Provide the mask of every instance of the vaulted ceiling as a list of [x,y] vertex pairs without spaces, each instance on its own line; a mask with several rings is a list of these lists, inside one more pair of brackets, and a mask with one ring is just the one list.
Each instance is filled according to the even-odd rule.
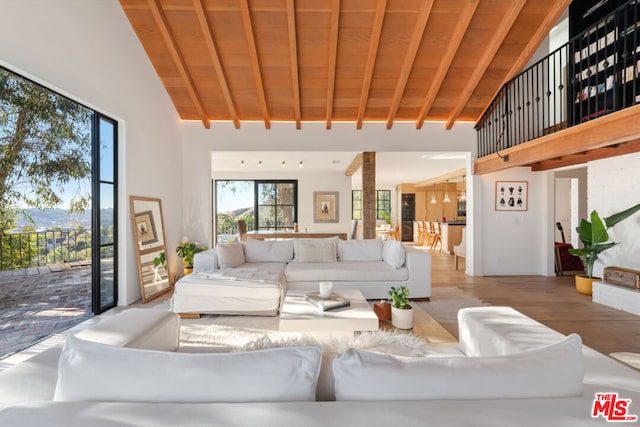
[[505,81],[519,73],[568,6],[570,0],[119,0],[182,120],[200,120],[207,129],[216,121],[232,121],[237,129],[243,121],[261,121],[267,129],[276,121],[294,122],[299,129],[303,122],[324,122],[329,130],[333,122],[353,122],[358,129],[366,122],[385,122],[390,129],[395,121],[411,121],[420,129],[425,121],[444,121],[449,129],[457,121],[477,121]]

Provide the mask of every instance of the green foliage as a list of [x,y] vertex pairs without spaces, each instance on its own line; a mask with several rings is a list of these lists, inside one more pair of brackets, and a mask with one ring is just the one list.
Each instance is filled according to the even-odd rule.
[[618,244],[620,242],[609,242],[609,236],[607,231],[616,224],[629,217],[640,210],[640,203],[632,207],[603,219],[599,215],[595,210],[591,212],[590,218],[590,222],[585,219],[582,219],[578,228],[579,237],[584,247],[577,249],[568,249],[572,255],[581,257],[586,265],[586,277],[593,278],[593,267],[600,253]]
[[[12,73],[0,68],[0,230],[7,230],[23,205],[41,208],[50,208],[61,204],[65,185],[73,180],[81,181],[91,179],[91,133],[92,111],[79,104]],[[69,208],[74,212],[81,212],[89,206],[90,194],[89,189],[75,193]]]
[[193,268],[193,260],[195,254],[203,251],[209,249],[205,246],[200,247],[195,243],[189,242],[185,242],[179,244],[176,249],[178,255],[182,260],[186,268]]
[[407,309],[411,308],[408,298],[409,294],[409,289],[403,285],[398,287],[394,287],[392,286],[388,293],[393,306],[399,309]]
[[391,224],[391,216],[390,212],[384,211],[385,210],[380,210],[379,209],[378,214],[387,224]]
[[159,256],[155,257],[153,261],[154,266],[157,267],[161,265],[164,267],[166,266],[166,255],[164,251],[160,252]]

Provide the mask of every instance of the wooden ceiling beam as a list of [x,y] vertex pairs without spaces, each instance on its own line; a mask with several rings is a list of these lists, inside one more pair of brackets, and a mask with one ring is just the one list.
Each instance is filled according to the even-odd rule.
[[271,119],[266,99],[261,69],[256,46],[248,0],[241,0],[240,5],[245,32],[254,79],[257,88],[258,98],[266,130],[271,128]]
[[406,52],[392,100],[391,99],[390,110],[386,122],[386,128],[391,129],[398,110],[400,105],[401,100],[406,88],[406,85],[418,52],[430,14],[433,4],[433,0],[423,0],[422,4],[410,41],[409,46]]
[[358,169],[362,167],[363,157],[362,153],[358,153],[354,158],[350,165],[345,172],[345,176],[352,176],[356,173]]
[[533,34],[526,46],[521,52],[517,60],[514,62],[512,67],[506,77],[505,82],[513,78],[517,75],[522,72],[525,66],[533,56],[542,42],[549,34],[552,29],[563,14],[568,8],[572,0],[557,0],[554,1],[551,9],[538,28],[535,34]]
[[208,115],[203,105],[202,101],[194,83],[184,59],[178,47],[178,44],[170,29],[165,15],[162,10],[162,6],[158,0],[147,0],[147,4],[156,24],[159,29],[166,46],[177,69],[193,104],[205,128],[210,130],[211,124]]
[[509,160],[505,162],[498,155],[490,155],[479,158],[474,161],[474,174],[484,174],[498,171],[518,166],[528,166],[545,161],[635,140],[640,138],[640,122],[637,118],[640,114],[640,104],[606,115],[579,125],[571,127],[501,151],[502,156],[508,155]]
[[[492,101],[499,96],[505,83],[512,79],[522,72],[527,63],[531,59],[542,42],[549,34],[553,27],[568,8],[572,0],[559,0],[554,2],[551,9],[525,47],[521,52],[518,58],[513,64],[506,76],[502,85],[497,90],[491,98]],[[492,104],[490,103],[478,117],[476,123],[481,119]]]
[[463,9],[458,20],[451,39],[448,44],[446,50],[431,82],[422,107],[416,122],[416,129],[421,129],[428,114],[442,85],[461,44],[463,38],[479,4],[479,0],[468,0]]
[[580,153],[564,156],[554,159],[546,160],[529,165],[533,171],[542,171],[581,164],[591,161],[632,153],[640,152],[640,139],[636,139],[631,141],[595,149]]
[[487,44],[487,46],[479,62],[475,65],[473,73],[470,75],[458,101],[455,107],[447,119],[445,126],[449,131],[458,117],[471,97],[474,91],[506,37],[526,3],[526,0],[514,0],[509,7],[508,11],[504,14],[493,35]]
[[292,99],[294,110],[294,118],[296,125],[296,129],[301,129],[301,118],[300,95],[298,65],[297,48],[297,36],[295,18],[295,5],[294,0],[287,0],[286,4],[287,16],[287,22],[289,38],[289,49],[291,65],[291,81],[293,93]]
[[331,130],[331,124],[333,113],[333,107],[335,87],[337,53],[339,26],[340,0],[332,0],[331,7],[331,23],[329,41],[329,58],[328,71],[327,94],[326,128],[327,130]]
[[428,187],[436,184],[463,177],[467,174],[466,168],[462,168],[457,170],[451,171],[444,174],[421,181],[417,182],[414,184],[416,188]]
[[376,12],[370,39],[366,65],[364,73],[359,105],[356,120],[356,129],[361,130],[366,110],[371,83],[376,61],[377,54],[386,7],[387,0],[378,0],[377,3]]
[[240,129],[240,123],[239,119],[228,84],[215,44],[211,30],[211,28],[204,5],[202,3],[203,0],[193,0],[194,7],[209,54],[216,73],[216,76],[222,92],[226,104],[233,122],[235,128]]

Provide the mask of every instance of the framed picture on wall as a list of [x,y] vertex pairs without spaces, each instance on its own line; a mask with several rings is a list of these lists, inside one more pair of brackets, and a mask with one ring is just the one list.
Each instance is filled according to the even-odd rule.
[[495,211],[528,211],[528,181],[496,181],[495,186]]
[[314,223],[335,223],[339,222],[338,199],[338,192],[314,192]]

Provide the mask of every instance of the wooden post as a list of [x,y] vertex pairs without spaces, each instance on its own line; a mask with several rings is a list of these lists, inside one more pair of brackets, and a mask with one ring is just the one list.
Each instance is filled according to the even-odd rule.
[[363,205],[363,239],[376,239],[376,162],[375,152],[363,152],[362,167]]

